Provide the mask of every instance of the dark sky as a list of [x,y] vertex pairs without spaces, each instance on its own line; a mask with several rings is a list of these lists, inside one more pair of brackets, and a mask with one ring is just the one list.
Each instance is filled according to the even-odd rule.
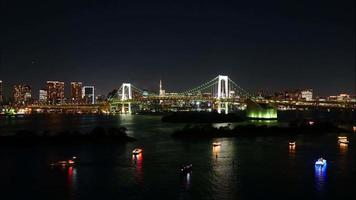
[[220,74],[228,75],[242,87],[253,93],[261,89],[272,91],[293,88],[313,88],[317,95],[330,95],[342,92],[352,92],[354,88],[355,69],[354,58],[354,26],[355,22],[353,1],[298,0],[268,1],[200,1],[147,1],[88,0],[28,1],[4,0],[1,5],[1,55],[0,76],[9,94],[9,86],[18,83],[26,83],[33,86],[34,95],[38,97],[37,90],[44,86],[46,80],[65,80],[67,89],[70,81],[81,81],[88,85],[95,85],[99,93],[104,94],[119,86],[124,81],[133,83],[136,87],[158,90],[158,83],[161,76],[166,91],[180,91],[191,88]]

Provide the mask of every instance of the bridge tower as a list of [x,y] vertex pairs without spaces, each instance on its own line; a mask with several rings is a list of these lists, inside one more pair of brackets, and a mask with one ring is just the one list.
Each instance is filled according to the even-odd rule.
[[131,100],[132,98],[132,93],[131,84],[129,83],[123,83],[122,86],[122,91],[121,100],[123,101],[127,100]]
[[121,114],[131,114],[131,102],[124,102],[132,99],[132,87],[131,83],[123,83],[121,87]]
[[217,98],[218,100],[222,99],[226,99],[229,98],[229,87],[228,80],[229,80],[228,76],[219,75],[218,78],[218,91]]

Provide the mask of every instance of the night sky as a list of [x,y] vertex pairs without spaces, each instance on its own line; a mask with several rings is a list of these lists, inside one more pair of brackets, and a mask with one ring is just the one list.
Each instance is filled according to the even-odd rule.
[[71,81],[81,81],[86,85],[95,85],[98,94],[106,94],[113,89],[119,87],[122,82],[130,82],[138,87],[157,91],[160,77],[163,81],[164,89],[177,92],[191,88],[220,74],[229,76],[242,87],[251,92],[256,92],[261,89],[269,91],[297,88],[313,88],[316,95],[332,95],[342,92],[353,92],[355,75],[354,52],[355,22],[353,1],[298,0],[294,1],[237,1],[228,2],[218,1],[155,1],[131,1],[91,0],[25,1],[8,0],[1,3],[1,54],[0,77],[8,94],[13,84],[20,83],[30,84],[33,88],[33,95],[38,96],[38,89],[45,86],[45,80],[61,80],[66,82],[67,92]]

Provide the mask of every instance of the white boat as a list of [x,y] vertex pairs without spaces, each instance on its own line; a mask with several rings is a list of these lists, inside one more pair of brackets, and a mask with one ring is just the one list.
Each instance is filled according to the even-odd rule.
[[349,144],[349,141],[347,140],[342,140],[340,141],[339,142],[339,143],[344,144]]
[[214,142],[213,145],[213,147],[220,146],[221,146],[221,143],[219,142]]
[[315,163],[316,166],[321,166],[321,167],[325,165],[326,165],[326,160],[322,158],[319,158]]
[[192,164],[188,164],[190,165],[183,166],[180,171],[183,173],[188,173],[192,172]]
[[350,143],[349,142],[346,136],[339,136],[338,139],[338,143],[346,144]]
[[132,153],[132,154],[137,155],[141,153],[142,153],[142,149],[137,148],[133,150]]
[[289,142],[289,146],[295,146],[296,144],[296,142]]

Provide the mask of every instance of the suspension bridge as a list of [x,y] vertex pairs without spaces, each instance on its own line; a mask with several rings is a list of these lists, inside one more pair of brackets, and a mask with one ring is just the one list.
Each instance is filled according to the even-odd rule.
[[[338,108],[342,109],[347,108],[356,109],[356,104],[353,102],[341,102],[328,101],[278,100],[258,98],[252,95],[241,87],[235,82],[225,75],[218,75],[212,79],[190,89],[180,92],[171,92],[167,93],[163,90],[161,84],[158,92],[141,89],[130,83],[123,83],[111,93],[108,97],[107,101],[95,104],[71,104],[49,105],[35,104],[27,106],[29,110],[42,113],[43,112],[50,113],[54,112],[73,113],[116,113],[125,114],[143,112],[147,112],[151,113],[155,112],[186,111],[215,111],[219,113],[226,113],[233,112],[237,110],[249,110],[248,107],[252,108],[256,107],[265,112],[273,111],[277,107],[282,110],[286,108],[295,109],[319,108],[320,107],[329,109]],[[274,109],[264,108],[260,108],[262,104],[268,105],[274,107]]]
[[229,103],[238,103],[248,99],[255,98],[242,88],[235,82],[225,75],[219,75],[214,78],[191,89],[181,92],[174,92],[168,93],[162,92],[161,87],[158,93],[141,89],[130,83],[122,83],[113,95],[108,98],[110,105],[110,112],[131,113],[133,107],[138,107],[139,110],[147,110],[158,105],[162,108],[170,107],[170,109],[190,109],[194,108],[199,109],[202,104],[205,109],[216,110],[220,113],[222,112],[228,113],[228,107]]

